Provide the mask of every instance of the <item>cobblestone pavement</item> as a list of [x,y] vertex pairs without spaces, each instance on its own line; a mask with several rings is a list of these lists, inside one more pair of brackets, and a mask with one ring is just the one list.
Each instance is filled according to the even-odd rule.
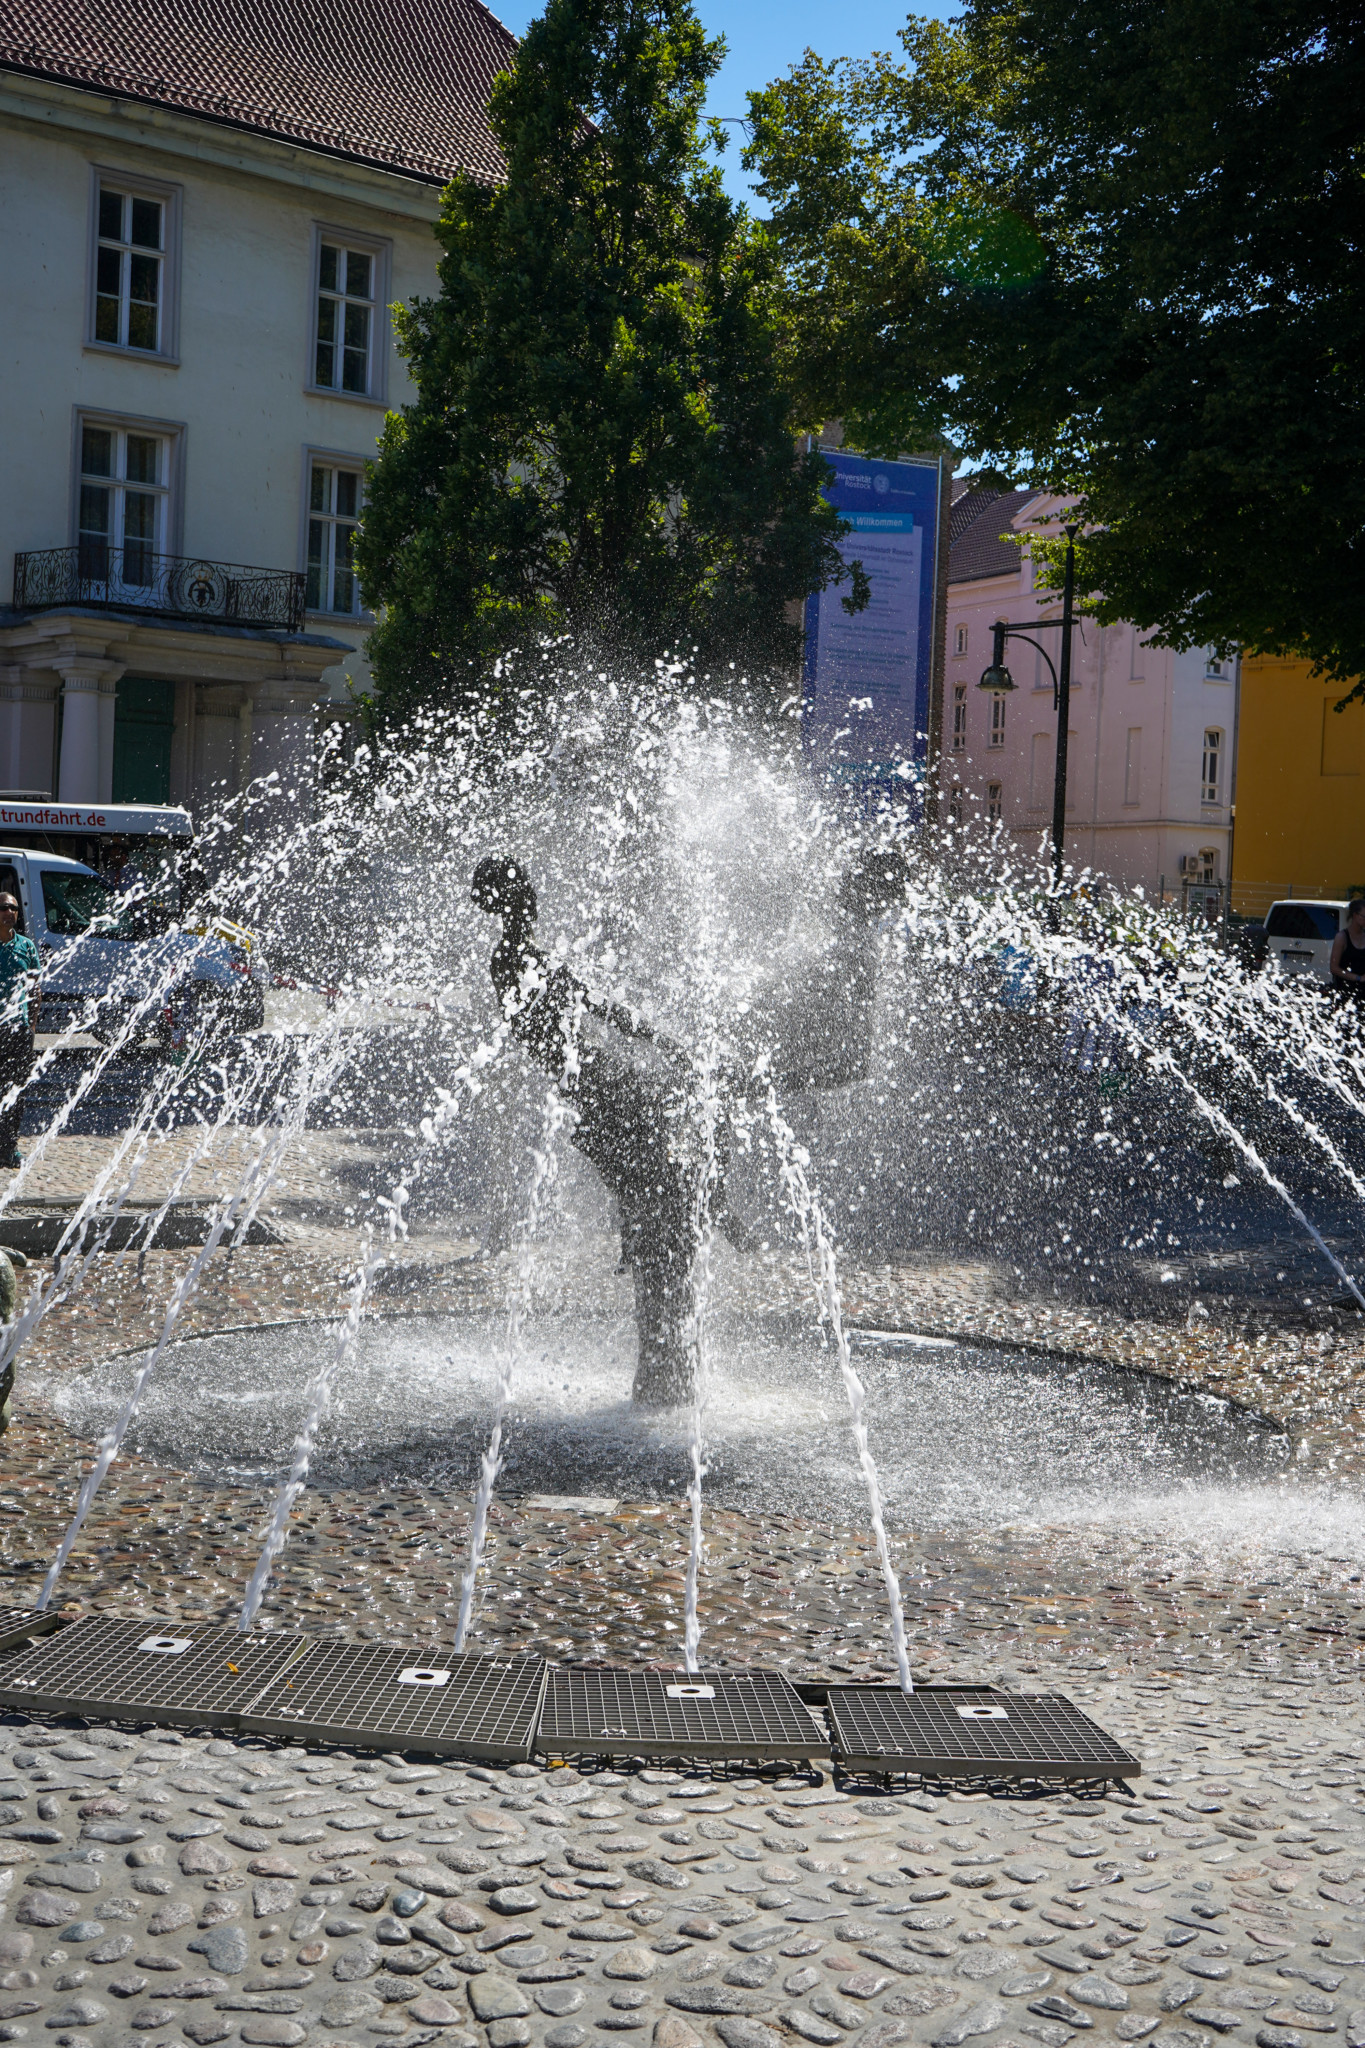
[[288,2048],[330,2043],[576,2048],[620,2032],[669,2048],[908,2043],[1063,2048],[1080,2036],[1188,2048],[1225,2033],[1272,2048],[1365,2044],[1365,1815],[1357,1691],[1184,1682],[1154,1673],[1105,1686],[1098,1712],[1147,1763],[1134,1797],[881,1795],[872,1788],[655,1770],[488,1769],[160,1732],[9,1722],[0,1728],[0,2011],[5,2041],[54,2037],[60,2048],[118,2048],[138,2042]]
[[[1184,1559],[1154,1544],[1017,1529],[956,1536],[900,1531],[893,1542],[919,1676],[1065,1690],[1144,1761],[1133,1797],[939,1795],[738,1776],[482,1769],[152,1731],[0,1723],[0,2042],[54,2038],[58,2048],[384,2046],[579,2048],[619,2031],[661,2048],[794,2048],[794,2043],[1065,2048],[1081,2036],[1190,2048],[1221,2032],[1271,2048],[1309,2048],[1316,2034],[1365,2048],[1365,1764],[1360,1673],[1365,1617],[1360,1570],[1331,1556]],[[1210,1317],[1165,1323],[1023,1297],[993,1268],[923,1262],[848,1269],[845,1294],[854,1319],[1136,1366],[1189,1381],[1285,1420],[1311,1468],[1354,1463],[1361,1346],[1352,1326],[1244,1331]],[[682,1503],[560,1504],[497,1502],[471,1645],[661,1665],[678,1663],[687,1518]],[[889,1650],[880,1580],[865,1531],[707,1509],[703,1657],[812,1675],[887,1676]],[[467,1503],[410,1486],[303,1495],[261,1624],[398,1642],[449,1641],[467,1540]],[[262,1490],[210,1484],[131,1457],[111,1473],[61,1582],[69,1612],[234,1618],[271,1506]],[[213,1255],[184,1332],[338,1313],[356,1246],[333,1197],[363,1147],[334,1146],[290,1242]],[[69,1515],[89,1450],[25,1392],[22,1360],[17,1423],[4,1440],[0,1556],[8,1599],[28,1600]],[[44,1317],[28,1357],[54,1369],[154,1338],[190,1252],[99,1258],[80,1292]],[[380,1308],[498,1301],[509,1269],[450,1236],[415,1239],[380,1288]],[[800,1263],[772,1253],[742,1264],[756,1314],[805,1298]],[[581,1295],[618,1286],[601,1248],[573,1270]],[[564,1284],[547,1261],[546,1299]]]

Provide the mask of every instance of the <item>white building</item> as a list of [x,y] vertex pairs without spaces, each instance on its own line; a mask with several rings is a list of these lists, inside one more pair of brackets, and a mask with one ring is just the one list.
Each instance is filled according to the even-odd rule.
[[81,801],[195,801],[275,767],[294,781],[310,762],[320,703],[347,703],[368,624],[349,562],[350,539],[385,410],[413,396],[393,341],[388,306],[437,289],[439,191],[457,169],[491,181],[500,165],[485,116],[489,85],[515,44],[478,0],[430,0],[419,11],[367,0],[157,6],[147,0],[20,0],[0,25],[0,256],[5,282],[0,389],[0,595],[14,594],[0,612],[0,789]]
[[[1074,631],[1065,842],[1068,862],[1100,871],[1120,884],[1185,893],[1226,878],[1237,695],[1235,665],[1197,651],[1181,654],[1146,644],[1142,633],[1127,623],[1103,629],[1084,619]],[[1057,729],[1052,677],[1042,654],[1018,639],[1006,642],[1005,661],[1018,688],[1002,697],[976,687],[991,661],[995,620],[1023,625],[1061,617],[1060,592],[1035,589],[1027,536],[1035,531],[1057,532],[1058,501],[1032,493],[960,488],[953,507],[943,721],[942,786],[947,814],[1001,821],[1009,833],[1034,846],[1051,837]],[[1056,666],[1062,634],[1054,624],[1035,635]]]

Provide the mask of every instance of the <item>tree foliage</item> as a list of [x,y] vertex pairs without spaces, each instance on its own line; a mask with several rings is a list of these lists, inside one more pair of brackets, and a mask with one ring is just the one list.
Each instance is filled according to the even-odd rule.
[[458,177],[442,199],[440,296],[399,312],[399,340],[420,393],[416,404],[389,418],[368,490],[358,559],[367,600],[385,611],[370,644],[381,712],[393,716],[420,697],[487,693],[507,648],[563,630],[650,653],[681,643],[708,659],[790,667],[800,645],[795,602],[845,574],[835,545],[844,528],[819,494],[828,467],[798,444],[778,319],[778,269],[773,241],[730,201],[705,153],[699,113],[723,46],[707,41],[686,0],[551,0],[493,90],[490,119],[506,160],[506,182],[492,190]]
[[813,56],[753,100],[750,151],[784,256],[789,318],[799,338],[806,406],[844,415],[855,438],[885,453],[945,431],[1004,479],[1075,495],[1090,529],[1079,567],[1104,619],[1132,618],[1168,643],[1306,654],[1338,678],[1365,674],[1363,323],[1365,311],[1365,46],[1357,10],[1326,0],[969,0],[954,25],[911,17],[901,57],[830,63]]

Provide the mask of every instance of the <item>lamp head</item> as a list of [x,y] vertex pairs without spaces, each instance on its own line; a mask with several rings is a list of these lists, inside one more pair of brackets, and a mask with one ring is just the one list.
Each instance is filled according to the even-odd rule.
[[1003,695],[1014,691],[1017,687],[1008,668],[1001,661],[995,661],[983,672],[978,683],[978,688],[988,693]]

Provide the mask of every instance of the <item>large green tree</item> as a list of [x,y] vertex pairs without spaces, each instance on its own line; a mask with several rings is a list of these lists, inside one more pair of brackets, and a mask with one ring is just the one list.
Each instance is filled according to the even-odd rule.
[[1175,646],[1211,644],[1305,654],[1342,679],[1365,674],[1365,43],[1359,6],[1318,0],[969,0],[952,26],[911,17],[901,58],[825,62],[814,55],[754,100],[750,154],[784,254],[789,319],[800,343],[807,406],[844,415],[857,439],[886,452],[943,430],[1005,477],[1077,495],[1092,533],[1081,569],[1105,619],[1132,618]]
[[432,697],[488,701],[506,650],[564,631],[636,653],[697,646],[700,660],[789,670],[801,642],[796,601],[846,574],[835,544],[844,529],[820,495],[827,466],[797,440],[779,317],[778,267],[771,237],[728,199],[706,151],[700,108],[723,46],[706,40],[687,0],[551,0],[493,90],[490,119],[506,160],[506,180],[492,189],[458,177],[443,196],[439,296],[399,313],[399,341],[418,387],[418,402],[389,419],[369,485],[358,558],[365,593],[383,616],[370,642],[381,717]]

